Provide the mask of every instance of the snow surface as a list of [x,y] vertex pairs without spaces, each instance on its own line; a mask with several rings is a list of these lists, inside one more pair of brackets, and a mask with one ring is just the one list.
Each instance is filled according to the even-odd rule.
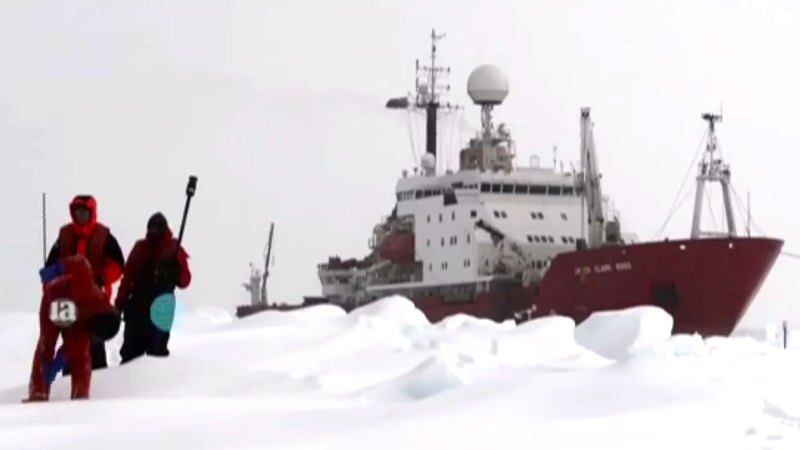
[[35,316],[24,314],[0,314],[0,449],[79,448],[83,450],[174,448],[199,449],[459,449],[468,448],[605,449],[800,449],[800,350],[784,350],[749,337],[704,339],[696,335],[670,335],[672,319],[660,309],[645,307],[596,314],[578,326],[569,318],[553,316],[521,324],[494,322],[457,314],[433,325],[404,297],[390,297],[347,314],[336,306],[322,305],[290,312],[265,312],[240,320],[219,309],[203,307],[182,310],[175,327],[169,359],[142,358],[123,367],[117,366],[119,337],[107,345],[113,367],[94,373],[91,401],[68,402],[69,378],[56,379],[50,404],[19,404],[25,394],[31,355],[37,334]]

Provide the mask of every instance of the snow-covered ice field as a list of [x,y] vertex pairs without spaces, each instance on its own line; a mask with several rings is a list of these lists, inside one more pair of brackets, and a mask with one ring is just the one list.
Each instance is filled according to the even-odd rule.
[[645,307],[596,315],[577,327],[569,318],[551,317],[516,326],[457,316],[432,325],[407,299],[392,296],[348,314],[329,304],[291,312],[264,312],[239,321],[221,310],[200,307],[179,315],[168,359],[141,358],[123,367],[117,366],[119,338],[108,344],[111,367],[94,373],[91,401],[68,402],[69,378],[57,378],[51,404],[22,404],[37,332],[34,315],[5,313],[0,316],[0,449],[78,448],[83,449],[415,449],[514,448],[527,449],[800,449],[800,350],[783,350],[750,337],[702,339],[698,336],[670,336],[671,318],[660,309]]

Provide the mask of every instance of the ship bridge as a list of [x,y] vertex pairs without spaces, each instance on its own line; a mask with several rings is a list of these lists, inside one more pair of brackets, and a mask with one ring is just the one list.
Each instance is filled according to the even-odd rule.
[[570,197],[579,195],[576,186],[576,176],[572,173],[559,173],[551,168],[519,168],[511,172],[484,172],[477,170],[469,170],[456,173],[436,176],[418,176],[404,177],[399,180],[396,187],[396,197],[398,202],[425,198],[433,196],[443,196],[448,193],[456,194],[471,193],[526,195],[564,196]]

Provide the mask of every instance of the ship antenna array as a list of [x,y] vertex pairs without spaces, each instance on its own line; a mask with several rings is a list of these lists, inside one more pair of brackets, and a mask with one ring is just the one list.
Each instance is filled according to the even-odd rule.
[[[415,84],[416,100],[416,107],[420,108],[424,108],[431,103],[438,103],[439,98],[438,91],[450,91],[450,84],[445,85],[440,88],[437,83],[437,74],[449,75],[450,71],[450,67],[441,67],[436,65],[437,43],[447,36],[443,33],[438,35],[433,28],[431,31],[431,41],[430,66],[420,66],[419,59],[416,60],[416,80]],[[420,85],[420,76],[427,79],[427,85]]]
[[[424,112],[426,119],[425,146],[425,152],[430,154],[437,158],[437,142],[438,114],[439,110],[456,110],[462,107],[448,103],[441,103],[441,97],[450,91],[450,84],[441,84],[441,80],[450,74],[451,68],[437,65],[437,57],[438,43],[444,38],[445,34],[437,34],[433,28],[430,35],[431,42],[430,53],[430,65],[421,64],[418,58],[415,62],[415,91],[412,99],[410,95],[405,97],[390,98],[386,104],[387,109],[405,109],[411,112]],[[412,140],[412,151],[416,160],[416,154]],[[409,128],[409,133],[413,140],[414,133]]]

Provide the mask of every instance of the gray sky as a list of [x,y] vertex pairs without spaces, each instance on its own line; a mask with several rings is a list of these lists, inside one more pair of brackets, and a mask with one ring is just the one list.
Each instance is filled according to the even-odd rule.
[[[275,222],[275,263],[269,284],[271,299],[292,302],[321,291],[315,268],[331,254],[363,256],[373,225],[393,208],[395,180],[412,163],[406,115],[383,108],[386,99],[413,88],[413,59],[427,57],[431,26],[448,35],[439,48],[444,63],[452,67],[450,99],[466,106],[463,119],[443,122],[452,157],[480,119],[465,93],[466,79],[475,66],[488,61],[501,67],[510,78],[511,92],[495,116],[510,125],[517,140],[521,163],[536,153],[549,166],[555,144],[564,162],[577,161],[579,107],[592,106],[605,193],[613,197],[626,229],[651,239],[665,220],[704,131],[700,112],[724,110],[718,136],[742,201],[751,190],[753,218],[763,232],[786,239],[785,250],[800,253],[800,210],[797,199],[800,86],[800,8],[791,0],[570,1],[319,1],[3,1],[0,7],[0,308],[32,310],[38,299],[37,271],[41,263],[41,192],[48,192],[50,241],[68,216],[67,203],[75,193],[91,193],[98,198],[100,219],[113,229],[125,251],[143,234],[147,217],[156,210],[164,210],[177,234],[188,174],[200,176],[185,236],[195,278],[192,288],[182,296],[190,303],[211,303],[230,310],[247,296],[241,286],[251,261],[259,263],[271,220]],[[787,317],[800,323],[800,261],[781,257],[745,320],[750,324]],[[664,233],[672,238],[689,234],[691,199],[675,215]]]

